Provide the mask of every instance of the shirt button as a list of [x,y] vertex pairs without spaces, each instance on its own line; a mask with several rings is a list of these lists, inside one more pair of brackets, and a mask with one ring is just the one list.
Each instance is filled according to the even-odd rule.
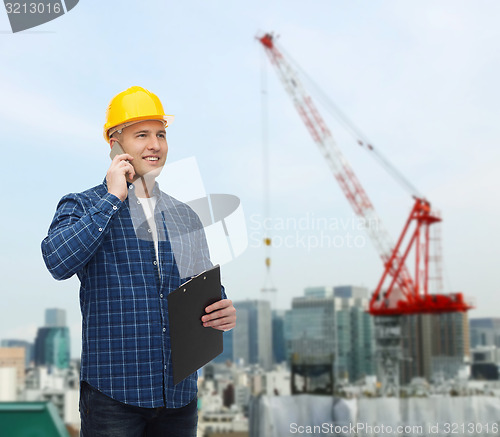
[[113,206],[113,210],[117,210],[118,209],[117,206]]
[[100,233],[101,232],[104,230],[101,228],[98,229]]
[[135,187],[132,185],[133,184],[129,185],[129,189],[131,189],[131,190]]
[[138,200],[137,199],[137,204],[141,204],[142,203]]
[[164,367],[165,371],[167,368],[167,366],[165,364]]
[[163,331],[164,332],[166,332],[166,328],[164,326]]
[[163,294],[160,294],[160,298],[163,298]]
[[151,229],[148,229],[148,233],[151,233],[152,232]]
[[152,264],[157,265],[157,261],[156,260],[152,262],[154,263]]

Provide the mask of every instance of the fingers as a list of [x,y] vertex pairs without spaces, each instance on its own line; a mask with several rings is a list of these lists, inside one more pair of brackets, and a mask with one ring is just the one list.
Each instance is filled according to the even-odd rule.
[[235,326],[235,324],[224,324],[226,325],[212,326],[213,329],[216,329],[225,332],[230,330],[234,328]]
[[124,160],[125,161],[120,161],[118,164],[119,167],[117,168],[121,168],[124,170],[123,173],[128,176],[130,180],[133,180],[133,178],[135,175],[135,170],[134,168],[128,161]]
[[130,162],[134,159],[131,155],[125,153],[125,154],[118,155],[114,157],[111,167],[113,167],[121,170],[123,174],[129,178],[132,181],[135,175],[135,170]]
[[230,318],[234,317],[235,320],[236,316],[234,307],[226,309],[220,310],[218,310],[213,312],[209,314],[202,316],[202,322],[208,322],[217,320],[223,318]]
[[126,153],[118,155],[117,155],[113,158],[112,162],[115,163],[117,163],[121,161],[132,161],[134,158],[130,155]]
[[211,328],[223,331],[227,331],[232,329],[236,326],[235,320],[225,321],[222,319],[218,319],[216,320],[211,322],[203,323],[204,328],[205,327],[211,327]]
[[234,328],[236,321],[236,311],[230,299],[223,299],[209,306],[205,309],[208,314],[204,315],[201,319],[204,327],[211,327],[219,330],[226,331]]
[[222,299],[210,305],[205,308],[205,312],[210,313],[213,311],[224,308],[233,306],[232,301],[229,299]]

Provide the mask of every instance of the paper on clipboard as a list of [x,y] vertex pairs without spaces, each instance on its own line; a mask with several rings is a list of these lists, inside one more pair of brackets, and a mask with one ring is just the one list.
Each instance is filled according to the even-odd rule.
[[169,322],[171,342],[173,371],[173,381],[175,385],[210,361],[223,351],[223,340],[222,331],[203,326],[201,320],[207,306],[221,299],[220,265],[216,266],[201,273],[188,281],[167,296],[169,312]]

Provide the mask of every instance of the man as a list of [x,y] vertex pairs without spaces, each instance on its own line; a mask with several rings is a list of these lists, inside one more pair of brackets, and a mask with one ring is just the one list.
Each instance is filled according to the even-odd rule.
[[[165,129],[174,117],[166,115],[158,97],[141,87],[132,87],[114,97],[107,110],[104,136],[112,149],[122,148],[112,160],[103,183],[84,192],[64,196],[60,202],[46,238],[42,242],[43,258],[51,274],[58,280],[66,279],[76,273],[81,283],[80,298],[82,317],[82,347],[80,403],[81,435],[85,437],[172,436],[195,436],[197,424],[197,377],[196,373],[174,386],[172,378],[172,366],[168,319],[167,295],[186,280],[211,266],[203,228],[197,215],[186,205],[160,191],[155,180],[165,163],[168,149]],[[221,289],[222,300],[207,307],[201,322],[208,329],[229,330],[235,326],[235,308]]]

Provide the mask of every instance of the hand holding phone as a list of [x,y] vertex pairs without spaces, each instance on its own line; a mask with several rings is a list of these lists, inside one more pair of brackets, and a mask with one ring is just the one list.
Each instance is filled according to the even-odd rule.
[[[128,194],[128,189],[127,180],[131,182],[135,175],[135,171],[130,161],[132,161],[133,157],[125,152],[118,141],[114,141],[110,154],[112,161],[107,173],[106,178],[108,188],[108,192],[118,197],[121,201],[125,200]],[[115,158],[120,155],[125,155],[117,159]]]

